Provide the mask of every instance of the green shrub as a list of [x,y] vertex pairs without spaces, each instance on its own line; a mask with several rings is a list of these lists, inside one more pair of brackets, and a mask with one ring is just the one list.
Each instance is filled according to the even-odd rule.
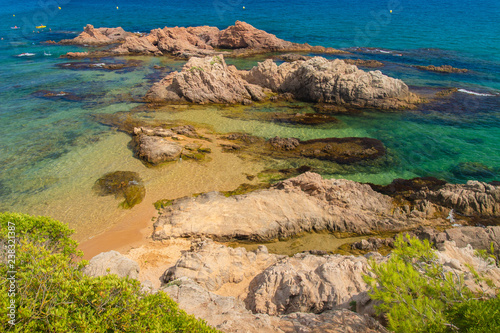
[[[205,323],[194,318],[178,308],[177,304],[164,293],[148,294],[142,293],[140,283],[135,280],[109,275],[101,277],[88,277],[81,271],[88,262],[77,259],[83,255],[76,250],[77,243],[69,238],[73,231],[60,222],[44,217],[33,217],[28,215],[2,213],[0,217],[1,228],[0,243],[9,244],[9,225],[15,227],[16,246],[15,253],[15,274],[16,288],[14,299],[9,295],[10,282],[8,278],[10,266],[5,264],[8,258],[6,249],[2,246],[0,274],[0,320],[2,331],[15,332],[217,332]],[[8,307],[12,299],[16,300],[15,325],[9,324]]]
[[[455,275],[450,272],[446,273],[436,259],[436,255],[429,242],[406,236],[399,235],[395,242],[395,248],[387,262],[379,264],[373,261],[370,262],[373,276],[364,276],[365,280],[373,289],[370,295],[371,299],[382,302],[375,308],[381,313],[385,314],[390,329],[397,332],[500,332],[499,303],[498,297],[489,299],[483,294],[473,292],[465,286],[463,275]],[[478,282],[482,279],[476,272],[472,272]],[[492,305],[496,307],[491,310]]]

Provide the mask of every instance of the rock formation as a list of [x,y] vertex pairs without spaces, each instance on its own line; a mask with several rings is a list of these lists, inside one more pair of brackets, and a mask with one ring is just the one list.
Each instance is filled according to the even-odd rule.
[[194,244],[191,249],[183,254],[176,264],[166,271],[162,277],[163,282],[166,283],[184,277],[190,278],[208,291],[217,291],[226,284],[237,284],[246,279],[253,279],[258,272],[264,270],[286,256],[269,254],[266,247],[262,245],[256,252],[249,252],[242,248],[233,249],[223,245],[219,245],[210,240],[205,240]]
[[441,188],[434,191],[423,191],[419,193],[419,197],[430,201],[439,205],[453,209],[458,213],[470,216],[491,216],[500,218],[500,186],[496,186],[482,182],[476,181],[469,181],[465,184],[447,184]]
[[328,309],[341,308],[351,308],[351,302],[360,301],[367,296],[368,287],[361,276],[369,273],[367,259],[363,257],[335,256],[318,256],[306,254],[298,254],[291,258],[286,258],[265,270],[252,281],[247,302],[248,307],[254,312],[274,315],[298,312],[307,312],[320,313]]
[[324,180],[320,175],[308,172],[297,177],[286,180],[277,184],[270,189],[226,198],[221,194],[214,192],[201,195],[195,198],[186,198],[175,200],[172,205],[166,208],[156,222],[153,237],[158,240],[172,237],[205,236],[221,240],[236,239],[261,240],[269,240],[279,237],[288,237],[304,231],[323,230],[368,234],[373,231],[394,231],[408,229],[417,224],[426,223],[425,217],[434,215],[437,211],[431,206],[422,205],[406,211],[397,207],[391,198],[373,191],[369,186],[346,180]]
[[128,55],[132,54],[151,55],[171,55],[182,58],[211,55],[215,53],[215,49],[230,49],[234,52],[226,52],[236,56],[247,56],[252,54],[279,51],[283,52],[294,51],[328,53],[348,53],[344,51],[306,44],[298,44],[282,40],[273,35],[258,29],[245,22],[236,21],[235,25],[229,27],[221,31],[216,27],[203,26],[195,27],[166,27],[162,29],[154,29],[147,35],[139,36],[124,32],[121,28],[112,29],[106,28],[94,29],[92,25],[87,25],[84,32],[74,39],[60,41],[64,44],[95,45],[104,45],[124,41],[121,45],[104,52],[108,55]]
[[379,71],[366,72],[358,69],[356,66],[347,64],[342,60],[330,61],[321,57],[315,57],[305,61],[298,60],[291,63],[284,63],[279,66],[270,59],[260,63],[248,72],[242,72],[242,77],[249,82],[272,90],[279,93],[291,93],[296,99],[304,101],[346,105],[359,107],[394,108],[410,107],[414,103],[418,102],[418,98],[410,92],[407,86],[403,81],[385,76]]
[[166,292],[174,301],[178,303],[180,308],[197,317],[206,320],[208,324],[224,332],[267,333],[287,333],[298,332],[311,333],[315,332],[336,333],[352,332],[361,333],[384,333],[388,332],[382,325],[372,318],[346,310],[336,310],[326,311],[320,314],[306,313],[295,313],[284,316],[270,316],[266,314],[254,313],[247,309],[242,301],[233,297],[221,296],[207,290],[188,278],[181,278],[162,288],[161,291]]
[[447,229],[444,231],[438,231],[432,228],[426,227],[420,227],[414,231],[415,235],[421,239],[427,239],[439,248],[447,241],[454,241],[458,247],[464,247],[470,244],[474,249],[490,251],[492,244],[495,251],[495,256],[500,257],[500,226],[490,226],[485,228],[481,227],[466,226],[464,227],[460,227]]
[[253,100],[258,101],[264,99],[266,96],[262,88],[244,81],[238,74],[235,66],[227,66],[222,55],[201,58],[193,57],[185,64],[181,72],[175,72],[170,74],[158,83],[154,84],[146,96],[146,101],[159,101],[188,102],[201,104],[208,103],[247,103]]
[[[260,241],[295,235],[303,231],[324,230],[362,234],[369,234],[374,231],[393,231],[413,229],[420,225],[449,225],[450,221],[445,219],[449,214],[448,199],[434,200],[441,197],[431,191],[427,197],[418,198],[406,203],[374,191],[367,185],[340,179],[324,179],[318,174],[308,172],[296,177],[280,182],[268,189],[230,197],[226,197],[216,192],[204,194],[194,198],[187,197],[173,201],[172,206],[166,207],[155,224],[154,239],[167,239],[172,237],[207,236],[218,240],[241,239]],[[481,190],[488,189],[488,193],[464,191],[471,185],[447,185],[436,193],[449,193],[443,189],[462,189],[452,195],[457,205],[462,211],[488,218],[488,214],[495,213],[500,201],[496,193],[500,187],[482,184]],[[484,198],[484,203],[478,204],[478,198]],[[474,182],[473,190],[478,188]]]
[[90,276],[101,276],[111,274],[115,274],[121,277],[129,277],[133,279],[137,279],[139,275],[139,268],[138,264],[134,261],[124,256],[116,251],[110,251],[101,253],[90,260],[88,265],[84,268],[84,273]]
[[82,33],[73,39],[67,40],[62,40],[58,43],[63,44],[88,45],[91,46],[99,46],[117,43],[123,41],[128,37],[135,36],[132,33],[124,31],[121,27],[113,28],[94,28],[94,26],[87,24]]
[[195,103],[247,103],[251,100],[258,101],[263,100],[266,96],[266,89],[279,94],[288,94],[298,100],[361,107],[392,108],[410,107],[419,100],[414,94],[410,93],[406,84],[400,80],[391,78],[384,75],[379,71],[364,72],[353,65],[347,64],[341,60],[330,61],[321,57],[317,57],[304,61],[300,60],[289,63],[284,63],[279,66],[270,59],[260,63],[249,71],[238,71],[232,66],[227,66],[222,55],[199,58],[191,58],[180,72],[170,74],[152,87],[146,96],[146,101],[181,101]]
[[185,156],[185,157],[199,160],[204,158],[205,154],[211,152],[209,148],[204,147],[202,143],[187,140],[187,138],[200,138],[193,126],[188,125],[174,127],[169,129],[161,127],[150,127],[144,126],[138,127],[134,127],[132,133],[132,147],[137,157],[142,160],[148,165],[157,165],[166,162],[175,161]]

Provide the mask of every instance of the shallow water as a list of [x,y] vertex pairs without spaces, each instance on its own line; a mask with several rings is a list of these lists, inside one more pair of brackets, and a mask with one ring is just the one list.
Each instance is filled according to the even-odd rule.
[[[5,18],[0,33],[4,38],[0,43],[0,136],[0,209],[48,215],[70,223],[82,239],[106,229],[130,212],[117,207],[120,201],[112,197],[98,197],[91,190],[95,181],[105,173],[120,170],[138,172],[146,184],[146,199],[134,209],[141,209],[159,199],[176,197],[214,190],[231,190],[247,180],[246,174],[255,174],[265,168],[282,168],[309,165],[327,177],[346,178],[358,181],[385,184],[399,177],[433,176],[452,182],[464,182],[471,178],[485,181],[500,180],[500,65],[499,61],[500,47],[497,39],[499,7],[498,1],[429,1],[422,3],[402,1],[383,3],[370,0],[343,1],[329,2],[311,1],[307,6],[297,1],[245,1],[245,11],[239,1],[170,1],[166,3],[120,1],[119,10],[109,1],[61,2],[61,11],[48,12],[33,0],[21,3],[9,1],[0,10]],[[288,40],[348,48],[355,53],[350,57],[383,61],[386,65],[379,69],[385,74],[402,79],[419,91],[453,86],[464,90],[411,111],[389,112],[368,111],[354,115],[334,115],[341,121],[336,125],[306,126],[281,124],[258,119],[265,112],[312,112],[311,106],[305,103],[228,108],[214,106],[148,109],[138,102],[151,85],[172,70],[179,70],[184,62],[166,58],[132,57],[142,62],[140,66],[118,71],[93,70],[70,70],[56,65],[75,61],[57,58],[63,53],[82,49],[74,46],[54,46],[39,44],[43,40],[71,38],[88,22],[98,26],[121,26],[130,31],[143,31],[162,26],[209,24],[224,28],[238,19],[244,20]],[[206,126],[219,133],[242,131],[267,138],[277,136],[307,139],[331,137],[371,137],[381,140],[388,149],[387,156],[374,163],[362,163],[351,166],[305,159],[266,161],[243,160],[234,155],[222,153],[215,147],[211,162],[206,165],[187,161],[150,169],[134,158],[127,146],[130,138],[96,122],[91,115],[133,111],[136,116],[191,123]],[[471,70],[464,74],[440,74],[421,71],[411,65],[446,64]],[[241,69],[248,69],[263,57],[252,59],[227,59]],[[73,93],[76,99],[42,97],[41,90]],[[27,22],[36,18],[52,29],[34,32]],[[288,18],[286,22],[274,20],[277,12]],[[35,53],[34,57],[14,57],[23,52]],[[147,10],[148,15],[137,16],[138,8]],[[389,20],[387,14],[389,4],[395,8]],[[96,62],[125,61],[125,59],[102,59]],[[355,50],[357,46],[379,48]],[[13,25],[19,25],[24,29],[10,30]],[[378,13],[387,21],[375,20]],[[164,70],[154,69],[159,64]]]

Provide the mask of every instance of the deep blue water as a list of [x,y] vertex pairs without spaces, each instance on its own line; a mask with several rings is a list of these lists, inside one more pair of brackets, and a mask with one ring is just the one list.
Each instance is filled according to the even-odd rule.
[[[472,178],[487,181],[500,180],[500,2],[496,0],[390,0],[386,1],[366,0],[312,1],[280,0],[203,0],[165,1],[29,0],[23,1],[3,0],[0,9],[0,125],[0,169],[0,210],[22,207],[28,197],[36,196],[53,186],[62,186],[57,174],[47,177],[52,165],[76,149],[93,144],[110,133],[108,129],[92,121],[91,114],[128,111],[136,105],[119,97],[128,92],[134,97],[141,97],[152,83],[145,79],[154,73],[153,66],[165,60],[159,59],[144,60],[144,66],[132,72],[72,71],[59,68],[55,65],[68,61],[57,57],[77,47],[47,46],[39,42],[74,37],[88,23],[98,27],[122,26],[125,30],[146,32],[156,27],[213,25],[222,29],[240,19],[286,40],[340,48],[368,47],[377,48],[366,53],[357,53],[352,57],[380,60],[387,64],[380,70],[388,75],[402,79],[412,87],[423,88],[454,87],[485,95],[477,95],[461,92],[438,103],[425,105],[414,111],[395,113],[370,113],[341,117],[342,129],[318,129],[288,128],[249,122],[218,122],[193,115],[195,121],[210,124],[221,130],[243,130],[263,136],[288,135],[304,138],[332,136],[370,136],[382,140],[390,152],[390,160],[384,168],[342,169],[332,168],[324,172],[330,176],[385,183],[396,177],[434,176],[455,182],[462,182]],[[438,74],[419,71],[410,65],[446,65],[470,69],[467,74]],[[40,98],[39,90],[70,91],[83,99],[78,101]],[[237,62],[238,66],[247,68],[255,62],[247,60]],[[14,56],[26,52],[36,53],[34,57],[22,58]],[[43,30],[35,29],[36,25],[47,25]],[[168,63],[177,69],[182,63]],[[86,167],[91,168],[97,165],[90,163]]]

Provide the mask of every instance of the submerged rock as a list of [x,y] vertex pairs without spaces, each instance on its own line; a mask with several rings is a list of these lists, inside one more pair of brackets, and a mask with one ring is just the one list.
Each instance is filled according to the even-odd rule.
[[116,197],[122,197],[126,200],[121,203],[122,208],[131,208],[142,201],[145,195],[145,188],[139,174],[135,172],[125,171],[117,171],[115,172],[108,173],[96,181],[93,188],[97,194],[102,196],[113,195]]
[[[81,62],[61,63],[57,64],[57,66],[64,69],[79,70],[113,70],[132,69],[139,66],[143,62],[136,60],[129,60],[122,63],[115,63],[93,62]],[[80,55],[75,55],[71,57],[80,57]]]
[[309,125],[316,125],[334,123],[338,123],[339,121],[338,119],[332,116],[323,114],[313,113],[300,113],[294,114],[278,113],[273,116],[272,119],[277,122],[294,124]]
[[82,97],[78,96],[73,93],[64,91],[56,91],[40,90],[35,92],[32,94],[36,97],[54,99],[58,99],[72,101],[78,101],[82,100]]
[[430,65],[428,66],[414,66],[417,68],[423,70],[441,73],[464,73],[469,71],[466,69],[455,68],[451,66],[447,65],[437,66]]
[[383,63],[375,60],[352,59],[343,59],[344,62],[348,64],[359,66],[372,68],[383,67],[384,65]]
[[344,138],[326,138],[303,141],[296,138],[285,138],[275,137],[266,141],[262,138],[245,135],[241,136],[233,134],[222,138],[235,142],[237,144],[221,144],[225,151],[244,151],[248,153],[282,159],[299,158],[309,158],[323,160],[333,161],[340,164],[349,164],[364,161],[374,160],[385,155],[386,151],[382,142],[376,139],[352,137]]
[[481,163],[475,162],[461,162],[451,170],[455,177],[464,178],[468,178],[468,179],[472,178],[476,179],[481,178],[488,178],[495,177],[496,173],[493,169]]

